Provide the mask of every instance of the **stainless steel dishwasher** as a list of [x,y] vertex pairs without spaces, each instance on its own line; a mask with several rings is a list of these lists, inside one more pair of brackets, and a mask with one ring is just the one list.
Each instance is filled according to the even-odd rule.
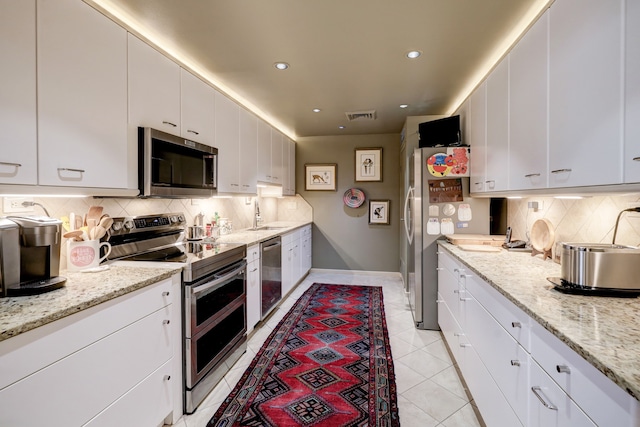
[[282,295],[281,289],[282,283],[281,242],[281,237],[279,236],[261,243],[261,319],[265,318],[280,300]]

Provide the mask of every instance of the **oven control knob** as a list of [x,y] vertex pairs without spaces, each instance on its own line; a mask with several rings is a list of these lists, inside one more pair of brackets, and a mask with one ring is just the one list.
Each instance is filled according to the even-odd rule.
[[179,220],[178,216],[174,215],[172,215],[171,217],[170,215],[169,221],[170,219],[170,223],[174,224],[178,222]]
[[125,220],[123,224],[124,228],[127,230],[132,230],[130,229],[134,228],[134,222],[131,220]]
[[186,220],[185,219],[184,215],[180,214],[177,218],[178,222],[182,223]]
[[122,222],[114,222],[111,227],[113,231],[120,231],[122,228]]

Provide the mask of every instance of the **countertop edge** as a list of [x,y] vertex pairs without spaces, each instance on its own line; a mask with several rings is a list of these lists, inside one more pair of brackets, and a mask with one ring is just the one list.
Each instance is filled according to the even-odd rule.
[[640,387],[636,384],[632,383],[618,373],[596,355],[572,339],[546,319],[522,302],[516,297],[497,284],[485,274],[479,270],[458,254],[453,252],[451,249],[454,245],[445,241],[438,241],[439,247],[445,250],[471,270],[497,291],[529,316],[546,330],[564,343],[571,349],[579,355],[587,362],[624,390],[628,394],[640,402]]
[[[69,304],[60,310],[56,310],[32,320],[27,321],[15,326],[0,331],[0,342],[30,331],[37,328],[98,305],[154,284],[169,278],[175,274],[181,272],[182,267],[177,268],[168,268],[156,269],[152,275],[139,280],[131,280],[130,284],[117,287],[110,291],[105,292],[101,292],[95,296],[88,299],[83,299],[74,304]],[[71,273],[66,276],[77,274],[88,274],[86,273]],[[26,298],[24,297],[14,297],[17,298]]]

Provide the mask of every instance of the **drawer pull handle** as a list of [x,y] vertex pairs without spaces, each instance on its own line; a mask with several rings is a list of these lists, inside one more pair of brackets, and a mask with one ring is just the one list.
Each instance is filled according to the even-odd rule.
[[459,337],[466,335],[463,333],[454,333],[454,336]]
[[441,267],[437,267],[436,269],[437,271],[441,271],[445,269]]
[[473,277],[473,275],[471,274],[461,274],[460,277],[469,278]]
[[16,167],[14,168],[22,167],[22,164],[18,163],[10,162],[0,162],[0,165],[11,166]]
[[565,373],[570,374],[571,372],[571,370],[569,366],[565,365],[556,365],[556,369],[558,373]]
[[171,376],[169,375],[165,375],[164,379],[165,381],[169,381],[171,378]]
[[170,320],[166,319],[164,321],[163,319],[163,324],[166,325],[170,324]]
[[254,272],[258,270],[257,267],[252,270],[249,272]]
[[62,172],[67,171],[65,172],[70,172],[85,173],[85,170],[81,169],[71,168],[57,168],[58,171]]
[[471,347],[471,344],[466,343],[464,344],[460,344],[460,347],[464,348]]
[[530,173],[532,174],[528,174],[524,175],[525,178],[538,177],[542,175],[539,173]]
[[522,326],[521,322],[515,321],[511,323],[511,324],[513,328],[521,328]]
[[521,366],[521,364],[519,360],[511,360],[510,362],[512,366]]
[[458,300],[463,301],[469,301],[473,299],[471,298],[461,298]]
[[534,386],[530,388],[535,395],[545,407],[551,410],[557,410],[558,408],[554,405],[551,403],[547,403],[547,401],[543,398],[544,394],[540,386]]
[[564,168],[562,169],[552,170],[551,173],[554,174],[564,173],[568,173],[572,171],[573,170],[568,168]]
[[442,303],[446,301],[443,300],[436,300],[436,303]]
[[164,121],[161,123],[172,126],[173,127],[177,127],[177,125],[171,122],[167,121]]
[[460,273],[465,271],[465,269],[459,269],[457,268],[452,271]]
[[166,297],[170,295],[170,292],[168,291],[164,291],[163,293],[162,291],[162,296]]
[[199,132],[192,130],[187,130],[187,132],[192,133],[196,135],[199,135]]
[[453,293],[459,294],[460,293],[464,293],[465,291],[466,290],[461,290],[455,289],[457,290],[453,290]]

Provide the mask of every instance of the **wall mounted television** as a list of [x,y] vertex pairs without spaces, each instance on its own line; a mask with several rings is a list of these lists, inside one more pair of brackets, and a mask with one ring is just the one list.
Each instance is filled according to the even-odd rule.
[[460,127],[460,115],[453,116],[426,122],[419,124],[419,147],[446,147],[463,145],[462,143]]

